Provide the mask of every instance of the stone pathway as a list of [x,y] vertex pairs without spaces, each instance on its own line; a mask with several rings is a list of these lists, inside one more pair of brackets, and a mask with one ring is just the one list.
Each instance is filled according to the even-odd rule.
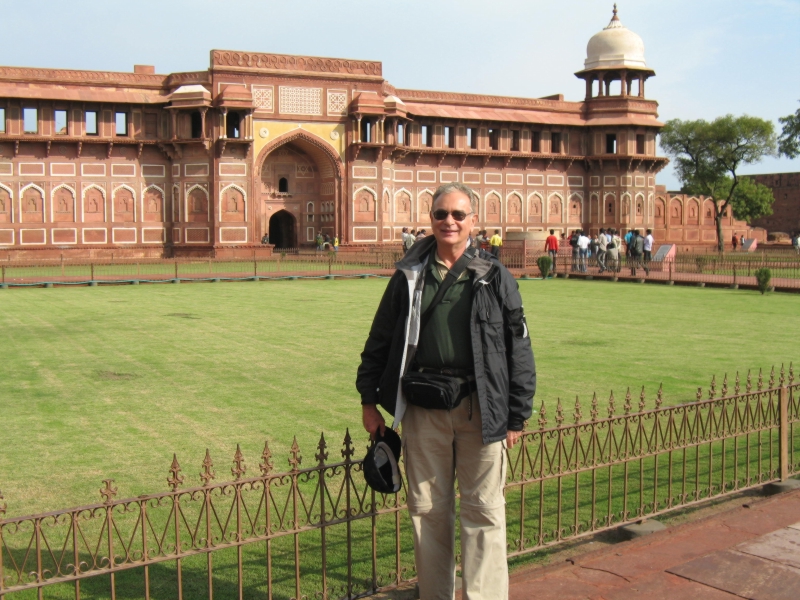
[[763,499],[749,500],[740,507],[628,542],[621,543],[570,559],[564,563],[517,572],[511,576],[510,600],[534,599],[539,600],[619,600],[642,598],[649,600],[730,599],[744,598],[756,600],[800,600],[800,489]]

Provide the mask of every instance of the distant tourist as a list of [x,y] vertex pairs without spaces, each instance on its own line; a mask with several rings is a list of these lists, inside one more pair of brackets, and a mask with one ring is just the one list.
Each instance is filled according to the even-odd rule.
[[734,253],[737,249],[737,247],[739,243],[739,239],[735,231],[732,236],[732,246]]
[[407,253],[414,244],[415,238],[409,231],[409,227],[403,227],[402,230],[401,240],[403,248],[404,253]]
[[336,252],[338,252],[339,244],[339,237],[337,233],[334,237],[333,244],[335,253]]
[[649,263],[652,259],[652,251],[654,243],[654,239],[651,229],[647,229],[643,244],[644,260],[645,267],[649,267]]
[[426,230],[424,229],[420,229],[416,236],[416,241],[419,241],[425,238],[426,234]]
[[579,255],[580,254],[578,244],[579,230],[574,230],[571,235],[569,240],[569,244],[572,250],[571,252],[572,260],[571,271],[578,271]]
[[502,247],[502,240],[499,229],[495,229],[494,234],[489,241],[491,248],[491,252],[495,257],[499,256],[500,250],[501,245]]
[[316,236],[315,240],[316,246],[316,250],[318,251],[322,251],[323,249],[324,239],[323,235],[321,231],[319,231]]
[[629,229],[628,233],[626,234],[624,238],[626,249],[626,257],[630,257],[631,256],[630,251],[631,243],[634,233],[632,229]]
[[[559,246],[559,242],[554,233],[554,229],[550,229],[550,235],[546,238],[545,245],[545,250],[551,258],[551,264],[550,273],[555,273],[556,269],[556,262]],[[547,274],[543,274],[543,278],[547,276]]]
[[614,229],[608,229],[608,241],[606,249],[606,263],[607,269],[613,272],[619,272],[619,252],[621,245],[621,240]]
[[797,254],[800,254],[800,231],[796,232],[795,232],[794,236],[792,239],[792,245],[794,249]]
[[269,244],[269,234],[267,233],[265,233],[261,239],[261,243],[264,244]]
[[638,230],[632,230],[630,241],[628,245],[630,261],[631,275],[636,277],[637,267],[641,268],[643,266],[646,274],[649,275],[649,267],[646,265],[642,265],[642,261],[644,244],[644,240],[642,236],[640,236]]
[[577,243],[579,251],[579,271],[585,273],[587,270],[587,262],[589,251],[589,246],[590,240],[581,229],[578,233]]
[[606,260],[608,241],[604,228],[600,228],[597,238],[597,263],[599,268],[599,272],[602,273],[607,269]]

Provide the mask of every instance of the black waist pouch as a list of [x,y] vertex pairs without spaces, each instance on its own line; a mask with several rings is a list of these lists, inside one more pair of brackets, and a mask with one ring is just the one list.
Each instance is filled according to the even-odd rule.
[[459,405],[463,397],[462,392],[462,379],[436,373],[411,371],[402,378],[402,389],[408,402],[417,406],[428,409],[451,410]]

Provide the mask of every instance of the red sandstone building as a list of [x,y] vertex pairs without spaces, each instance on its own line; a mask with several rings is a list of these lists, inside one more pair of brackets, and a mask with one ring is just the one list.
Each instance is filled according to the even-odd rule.
[[[715,237],[710,200],[671,195],[656,186],[656,175],[668,161],[657,155],[658,103],[645,95],[645,83],[655,73],[645,63],[642,39],[622,25],[615,13],[610,24],[589,40],[584,68],[575,75],[586,82],[585,99],[573,103],[560,96],[534,99],[396,89],[383,77],[381,62],[213,50],[209,70],[157,76],[152,67],[136,67],[132,73],[0,67],[0,257],[252,255],[266,232],[278,248],[311,244],[317,231],[340,236],[345,246],[397,243],[403,226],[425,226],[434,189],[443,182],[461,181],[479,192],[480,227],[507,232],[638,227],[655,229],[657,239],[688,246],[714,243]],[[744,224],[726,220],[725,235],[746,229]]]

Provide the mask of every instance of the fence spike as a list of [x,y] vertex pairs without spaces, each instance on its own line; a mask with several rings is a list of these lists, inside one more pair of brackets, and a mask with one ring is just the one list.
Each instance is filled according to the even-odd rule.
[[239,443],[237,447],[233,460],[234,466],[230,469],[235,481],[238,481],[246,472],[246,467],[244,464],[244,458],[241,452]]
[[794,380],[793,368],[793,364],[794,363],[790,362],[789,376],[788,381],[789,385],[792,385]]
[[579,400],[579,396],[576,394],[576,398],[574,410],[574,418],[575,424],[580,423],[582,418],[581,406]]
[[205,456],[202,465],[204,471],[200,473],[200,477],[203,483],[203,486],[208,486],[215,477],[215,473],[212,468],[213,468],[213,462],[211,458],[209,450],[207,448]]
[[735,381],[735,395],[739,395],[740,391],[740,379],[739,374],[737,369]]
[[614,417],[615,409],[615,400],[614,395],[612,390],[609,397],[608,414],[609,418],[613,418]]
[[640,395],[638,408],[639,412],[643,412],[645,409],[645,398],[646,400],[645,388],[643,385],[642,388]]
[[7,505],[4,497],[2,491],[0,491],[0,521],[4,518],[7,510]]
[[658,409],[661,407],[663,400],[663,383],[661,383],[658,390],[655,404],[655,408]]
[[177,455],[174,453],[172,462],[169,470],[172,476],[167,478],[167,482],[171,490],[172,491],[176,491],[183,482],[185,477],[181,475],[181,468],[177,459]]
[[292,445],[290,449],[290,453],[291,455],[288,461],[292,468],[292,471],[297,471],[302,461],[302,457],[300,454],[300,450],[299,445],[297,441],[296,436],[294,436]]
[[748,370],[747,380],[746,387],[746,393],[750,394],[752,387],[752,379],[751,372],[752,371]]
[[698,387],[697,389],[696,396],[696,400],[698,401],[702,400],[702,387]]
[[712,379],[708,395],[710,399],[714,399],[716,395],[716,381],[715,374],[712,378]]
[[563,409],[561,402],[560,397],[557,398],[556,419],[557,426],[561,426],[564,420]]
[[631,408],[632,408],[631,403],[631,398],[630,387],[628,387],[626,393],[624,407],[623,405],[624,414],[626,415],[630,414]]
[[759,374],[757,384],[757,391],[761,391],[763,386],[763,377],[762,370],[760,367],[759,372]]
[[593,395],[591,407],[591,415],[592,421],[596,421],[597,420],[598,412],[598,404],[596,392]]
[[259,464],[259,468],[263,476],[267,475],[271,472],[274,467],[274,465],[271,459],[272,455],[268,445],[268,441],[265,441],[264,449],[261,456],[263,461]]
[[725,397],[727,396],[728,388],[728,382],[727,373],[725,373],[721,392],[721,397]]
[[353,447],[352,440],[349,431],[347,427],[344,442],[344,447],[341,452],[344,459],[347,463],[351,462],[352,456],[354,455],[355,451]]
[[769,387],[770,389],[775,387],[775,369],[774,364],[771,369],[771,371],[769,381]]
[[784,365],[782,362],[780,372],[779,384],[782,388],[785,382],[785,372]]
[[544,400],[542,400],[538,419],[539,429],[543,429],[547,426],[546,409],[545,405]]
[[104,487],[99,490],[100,494],[103,498],[104,504],[108,505],[112,503],[115,496],[117,495],[118,489],[112,485],[114,481],[113,479],[103,479]]
[[318,451],[315,457],[318,462],[318,466],[323,466],[328,457],[327,444],[324,437],[324,433],[321,433],[320,440],[317,447]]

